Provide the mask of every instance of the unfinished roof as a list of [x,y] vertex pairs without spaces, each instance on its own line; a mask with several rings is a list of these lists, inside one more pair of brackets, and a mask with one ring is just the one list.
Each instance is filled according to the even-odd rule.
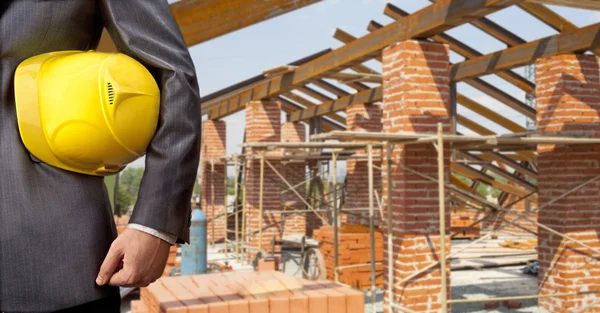
[[[597,39],[600,23],[580,28],[549,8],[545,4],[569,6],[586,9],[598,9],[598,1],[552,0],[490,0],[486,1],[462,0],[430,0],[432,4],[412,14],[388,3],[383,13],[395,21],[385,26],[373,20],[367,27],[370,33],[358,39],[339,28],[333,37],[346,45],[334,50],[324,51],[303,60],[267,70],[255,78],[217,92],[203,98],[202,111],[210,119],[220,119],[243,110],[247,102],[265,99],[277,99],[282,101],[282,109],[288,113],[288,120],[308,122],[320,117],[327,126],[324,131],[345,129],[345,117],[339,114],[352,104],[381,102],[383,94],[381,73],[362,64],[372,60],[381,62],[383,49],[399,41],[410,39],[423,39],[448,44],[451,50],[465,59],[451,66],[451,83],[462,82],[530,119],[535,120],[536,108],[527,104],[525,100],[516,98],[507,91],[480,78],[493,74],[534,98],[536,83],[512,70],[532,64],[537,59],[564,53],[591,51],[597,53],[600,43]],[[505,193],[521,195],[537,188],[530,182],[538,179],[535,170],[536,154],[521,144],[494,148],[489,145],[474,149],[473,145],[457,145],[460,149],[452,166],[452,172],[472,179],[474,183],[482,182]],[[455,88],[452,114],[456,124],[482,136],[496,136],[495,132],[484,126],[492,123],[516,134],[528,131],[525,127],[468,97]],[[554,30],[556,34],[529,42],[485,16],[513,6],[517,7]],[[507,49],[487,54],[482,53],[450,35],[446,31],[464,24],[470,24],[505,45]],[[461,114],[457,106],[482,116],[483,123],[472,120]],[[497,176],[501,177],[520,188],[498,181]],[[317,89],[327,90],[327,95]]]

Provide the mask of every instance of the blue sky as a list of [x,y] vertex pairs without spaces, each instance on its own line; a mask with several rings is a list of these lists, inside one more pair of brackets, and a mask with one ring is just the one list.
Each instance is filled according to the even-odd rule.
[[[337,27],[357,37],[367,35],[366,27],[372,19],[384,25],[393,21],[382,13],[387,2],[391,3],[410,13],[414,12],[430,4],[428,0],[325,0],[318,3],[192,47],[190,52],[196,66],[201,92],[203,96],[229,86],[247,78],[254,76],[269,68],[288,63],[327,48],[338,48],[343,44],[332,37]],[[556,34],[556,32],[518,8],[512,7],[488,16],[489,18],[528,41]],[[470,25],[464,25],[447,32],[453,36],[485,54],[504,49],[505,45]],[[513,110],[468,86],[460,83],[458,91],[524,126],[525,118]],[[239,145],[242,141],[244,125],[244,113],[240,112],[224,119],[227,123],[227,154],[240,152]],[[550,8],[580,27],[600,22],[600,12],[587,11],[562,7],[549,6]],[[524,101],[525,97],[523,92],[498,77],[481,77],[518,99]],[[499,133],[507,133],[505,129],[492,125],[474,113],[459,107],[459,113],[482,124],[490,129]],[[381,71],[381,64],[370,61],[367,65],[376,70]],[[451,62],[460,62],[463,58],[452,53]],[[134,162],[133,166],[143,166],[143,159]],[[515,69],[519,74],[523,74],[523,69]],[[469,132],[459,127],[459,131]]]

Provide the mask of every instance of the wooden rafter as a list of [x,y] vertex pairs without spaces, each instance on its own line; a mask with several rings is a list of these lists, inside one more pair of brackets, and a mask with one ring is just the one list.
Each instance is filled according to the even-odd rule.
[[[433,40],[439,42],[444,43],[449,45],[451,50],[468,59],[480,57],[483,54],[446,33],[441,33],[432,37]],[[498,25],[490,21],[486,18],[481,18],[481,19],[471,22],[472,25],[481,21],[480,29],[489,34],[496,34],[501,33],[505,35],[500,38],[513,38],[510,43],[524,43],[526,42],[512,33]],[[523,77],[511,71],[500,71],[495,74],[510,83],[527,92],[533,92],[535,89],[535,85]],[[409,15],[407,12],[391,4],[388,4],[384,13],[396,21]],[[368,28],[369,32],[382,27],[383,26],[374,21],[371,21]]]
[[582,9],[595,10],[600,10],[600,1],[596,0],[527,0],[530,2],[540,3],[545,4],[562,6]]
[[575,32],[562,34],[551,36],[507,49],[458,63],[452,66],[450,77],[452,81],[458,81],[494,73],[498,71],[511,69],[517,67],[531,64],[540,58],[548,57],[563,53],[582,52],[600,47],[600,43],[597,39],[600,34],[600,22],[580,29]]
[[209,117],[214,120],[242,109],[244,103],[269,97],[290,90],[299,85],[304,85],[309,81],[329,72],[340,71],[353,65],[361,63],[366,59],[371,59],[383,49],[393,43],[411,38],[428,38],[438,33],[463,24],[521,2],[523,0],[481,0],[463,1],[441,0],[399,21],[392,23],[349,44],[339,48],[323,56],[298,67],[294,72],[273,78],[260,84],[251,90],[235,95],[233,99],[229,99],[211,111]]
[[487,163],[482,159],[470,153],[463,151],[457,151],[457,157],[470,161],[478,162],[478,164],[489,171],[494,173],[504,178],[511,183],[521,186],[527,190],[531,192],[537,190],[537,187],[525,180],[517,176],[499,168],[490,163]]
[[[530,118],[535,118],[535,110],[524,103],[518,100],[494,86],[479,78],[465,79],[465,83],[499,101]],[[463,55],[467,60],[477,55],[481,57],[481,54],[475,50],[453,38],[443,34],[432,37],[432,39],[450,44],[452,41],[451,49],[459,54],[466,53]],[[527,92],[533,92],[535,85],[522,78],[518,78],[516,73],[509,71],[502,71],[497,74],[510,82],[521,88]],[[373,21],[369,24],[369,30],[372,31],[383,26]],[[395,16],[401,16],[406,13],[400,9],[394,7]],[[347,33],[342,37],[346,40],[353,38]],[[387,6],[391,8],[394,6]]]
[[323,103],[320,105],[293,112],[290,117],[290,121],[295,122],[312,118],[329,114],[343,110],[350,105],[364,103],[371,103],[379,101],[382,99],[383,90],[381,86],[375,88],[341,97],[335,100]]
[[[279,97],[278,100],[281,103],[282,107],[282,111],[287,112],[285,113],[289,114],[292,112],[304,108],[294,103],[283,98]],[[323,130],[327,132],[329,131],[340,130],[345,130],[345,127],[333,122],[327,118],[323,118]],[[345,118],[344,121],[343,125],[345,125]]]
[[[171,11],[179,27],[188,46],[192,46],[240,29],[281,15],[321,1],[322,0],[263,0],[259,1],[251,0],[181,0],[170,5]],[[116,48],[105,29],[97,50],[104,52],[115,52]]]

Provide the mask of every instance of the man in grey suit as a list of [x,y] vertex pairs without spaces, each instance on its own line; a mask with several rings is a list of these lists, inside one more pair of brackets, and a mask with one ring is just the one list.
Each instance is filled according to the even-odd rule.
[[[118,286],[145,286],[161,276],[171,243],[187,241],[190,221],[190,199],[198,167],[201,124],[199,94],[194,67],[184,40],[165,0],[1,0],[0,5],[0,312],[119,312]],[[16,115],[13,77],[17,66],[25,59],[43,53],[65,50],[89,50],[97,47],[103,27],[107,28],[118,49],[145,65],[155,78],[161,90],[161,102],[158,128],[147,150],[145,171],[129,228],[118,239],[103,178],[65,171],[45,164],[30,155],[20,139]]]

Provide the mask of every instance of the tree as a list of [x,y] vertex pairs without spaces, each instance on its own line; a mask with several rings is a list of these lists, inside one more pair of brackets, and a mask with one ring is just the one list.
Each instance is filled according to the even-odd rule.
[[128,207],[134,204],[134,197],[123,185],[119,185],[117,197],[117,201],[116,205],[115,214],[119,209],[122,215],[123,214],[127,213]]
[[125,186],[128,191],[136,198],[138,193],[144,171],[144,168],[139,168],[127,167],[124,171],[120,173],[119,185]]

